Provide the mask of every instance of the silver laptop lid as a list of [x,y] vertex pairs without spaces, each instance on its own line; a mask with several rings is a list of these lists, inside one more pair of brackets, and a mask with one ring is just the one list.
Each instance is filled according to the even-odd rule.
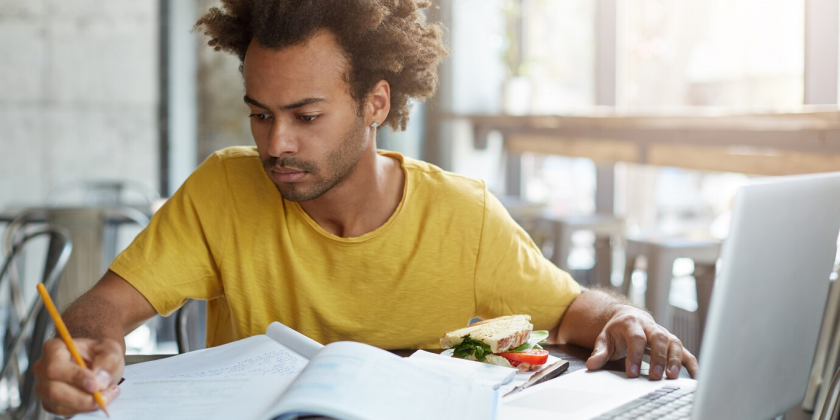
[[701,351],[701,363],[692,419],[769,419],[781,414],[800,402],[804,395],[817,341],[840,229],[840,173],[770,179],[742,188],[736,197],[730,234],[723,245],[719,275],[716,280]]

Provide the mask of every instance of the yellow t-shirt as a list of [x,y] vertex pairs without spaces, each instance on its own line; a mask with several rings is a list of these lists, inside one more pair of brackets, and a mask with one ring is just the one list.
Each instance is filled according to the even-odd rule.
[[448,331],[463,327],[472,316],[487,318],[516,313],[530,314],[536,329],[553,329],[572,300],[581,292],[577,282],[544,258],[527,234],[511,218],[483,182],[446,172],[432,165],[389,152],[380,153],[400,160],[406,177],[403,199],[386,224],[360,237],[342,238],[324,231],[297,203],[284,200],[264,171],[255,147],[234,147],[212,154],[153,217],[151,223],[109,267],[143,294],[160,314],[167,315],[178,309],[188,298],[208,300],[207,346],[214,346],[263,333],[271,322],[278,321],[324,344],[349,339],[388,349],[437,348],[439,338]]

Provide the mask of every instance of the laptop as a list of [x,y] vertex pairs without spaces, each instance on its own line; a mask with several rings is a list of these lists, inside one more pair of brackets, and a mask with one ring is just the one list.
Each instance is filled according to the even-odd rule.
[[724,243],[702,345],[698,380],[684,378],[653,382],[646,378],[627,379],[623,373],[603,371],[577,371],[502,400],[499,419],[656,419],[726,420],[773,419],[800,403],[804,395],[814,355],[834,262],[840,224],[840,173],[763,179],[740,189],[736,197],[729,236]]

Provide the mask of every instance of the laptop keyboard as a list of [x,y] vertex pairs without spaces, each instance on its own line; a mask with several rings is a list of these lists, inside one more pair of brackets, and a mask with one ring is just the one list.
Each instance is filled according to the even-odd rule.
[[665,420],[690,419],[694,396],[694,389],[674,386],[665,386],[655,391],[638,398],[599,416],[592,420],[623,420],[628,419],[639,420],[656,419]]

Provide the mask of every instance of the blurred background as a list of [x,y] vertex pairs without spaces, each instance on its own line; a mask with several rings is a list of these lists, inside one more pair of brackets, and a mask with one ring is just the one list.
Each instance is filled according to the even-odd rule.
[[[440,68],[441,85],[435,99],[415,104],[407,131],[380,130],[378,145],[468,176],[483,179],[554,263],[571,272],[582,284],[612,289],[646,308],[697,352],[721,241],[727,237],[729,212],[735,192],[752,178],[840,170],[840,114],[837,107],[840,8],[835,0],[435,0],[427,19],[444,24],[451,55]],[[195,20],[219,0],[0,0],[0,232],[5,253],[20,239],[48,224],[64,227],[74,246],[73,256],[62,265],[56,233],[33,238],[0,287],[0,327],[7,338],[26,317],[36,281],[46,277],[50,267],[61,266],[58,306],[64,306],[98,280],[113,258],[129,244],[159,206],[211,152],[231,145],[253,145],[238,58],[208,48],[204,36],[190,32]],[[152,321],[128,337],[129,353],[178,352],[175,317]],[[834,344],[837,314],[827,312],[815,379],[837,368],[840,342]],[[202,304],[184,310],[181,351],[203,347]],[[20,405],[21,395],[0,386],[0,403]],[[814,410],[820,387],[809,390],[804,409]]]

